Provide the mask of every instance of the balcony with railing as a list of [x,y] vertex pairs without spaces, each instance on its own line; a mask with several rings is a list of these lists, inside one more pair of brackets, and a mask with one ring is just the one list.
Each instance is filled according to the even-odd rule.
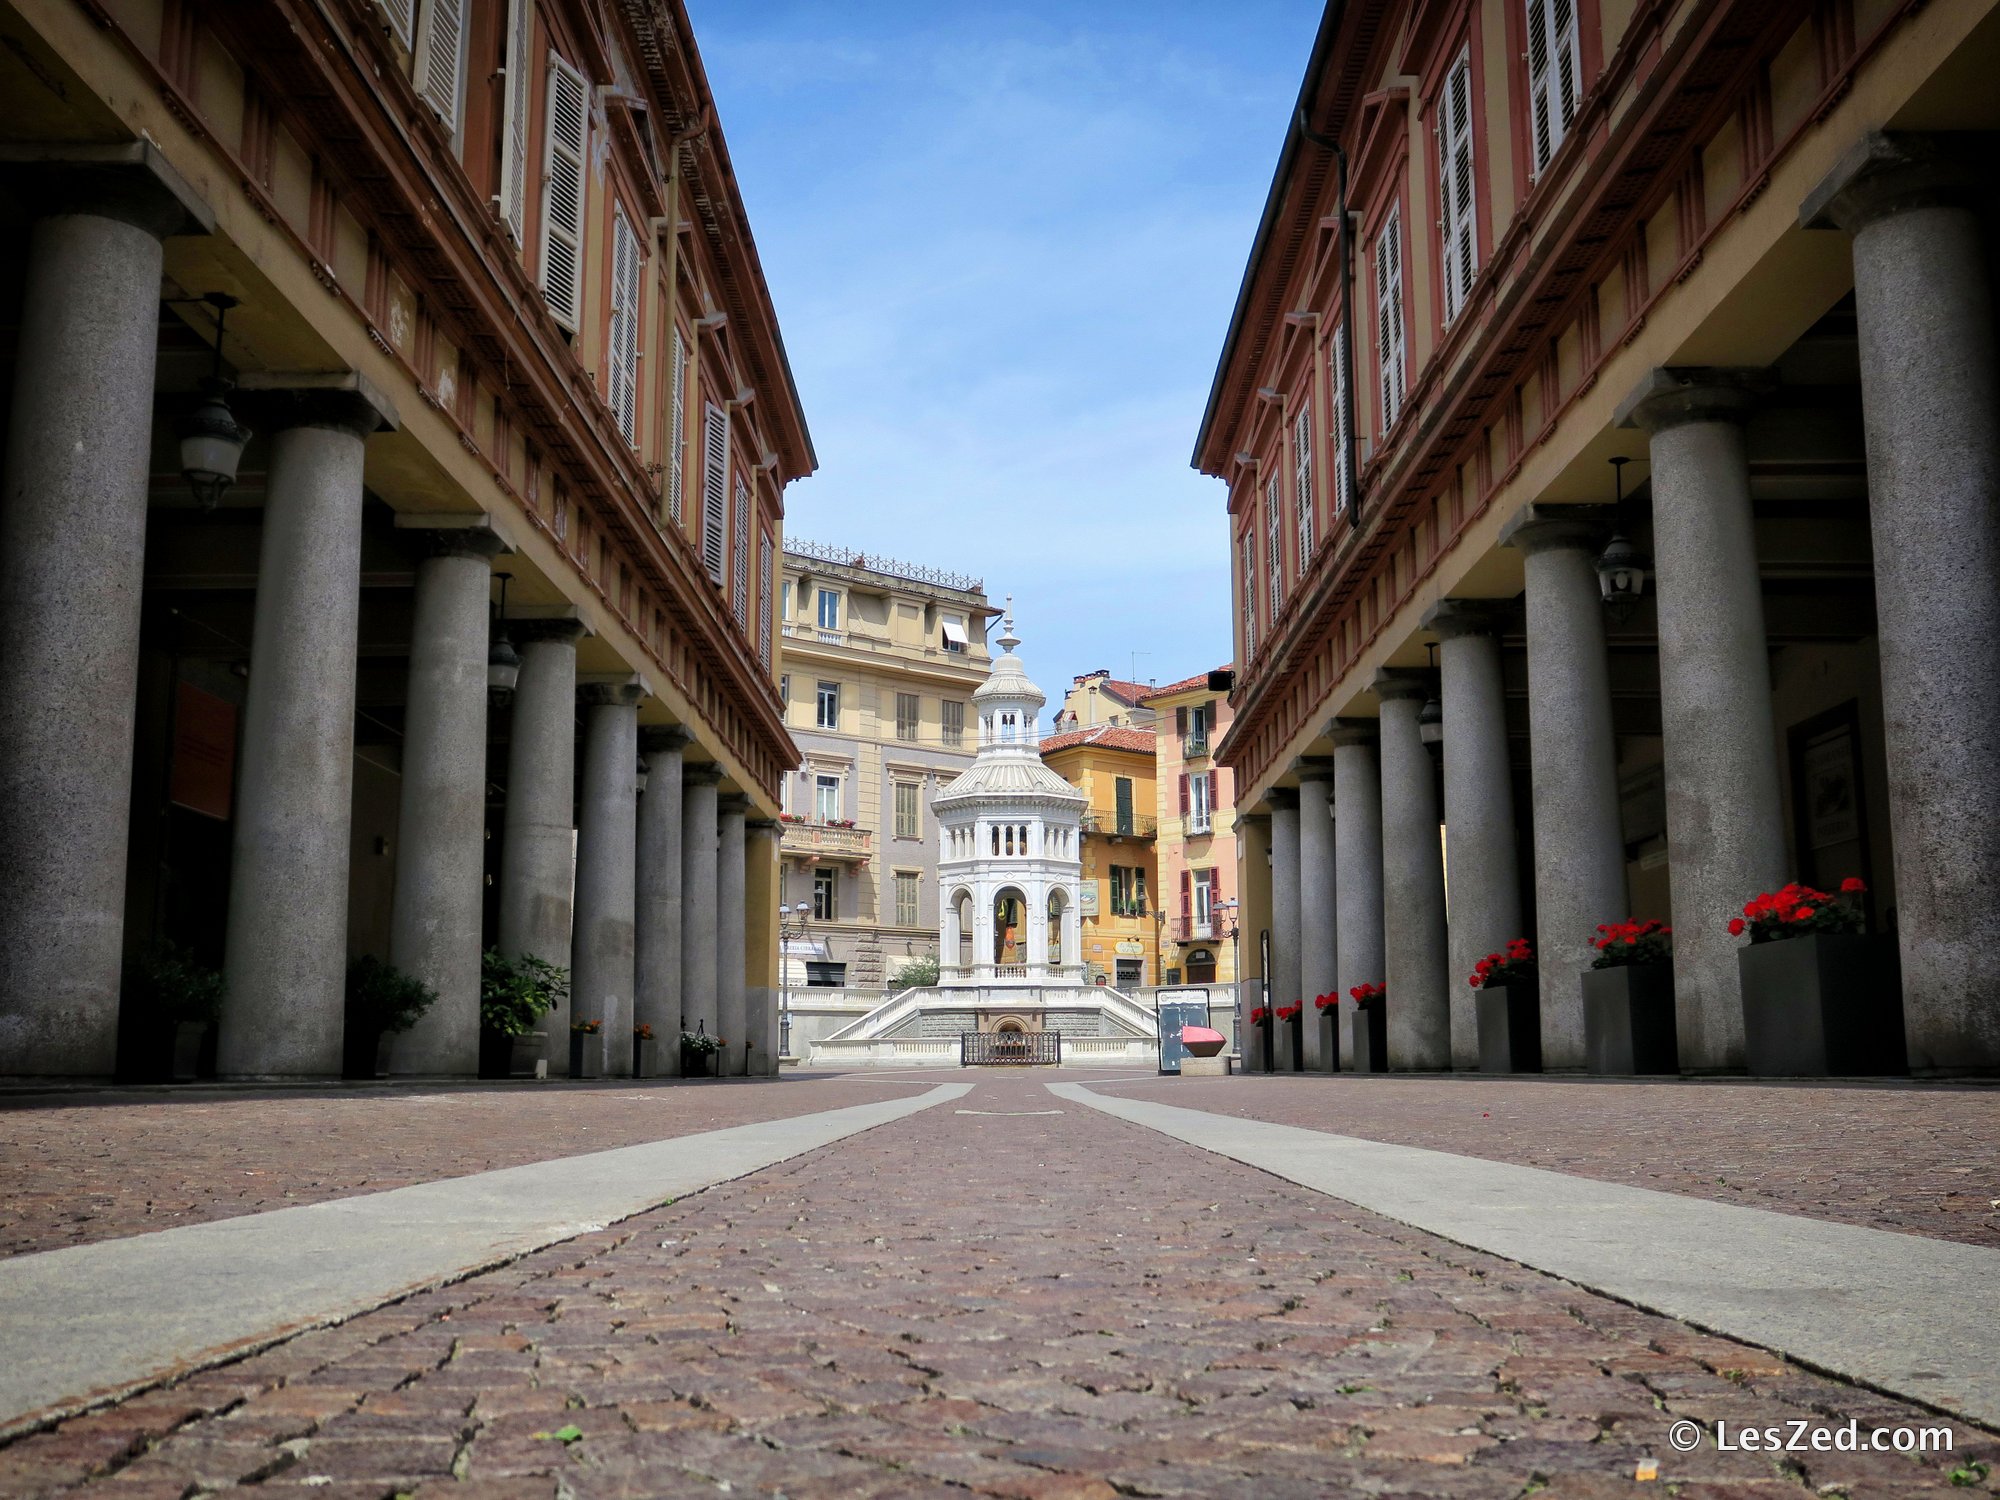
[[1211,834],[1214,828],[1213,813],[1207,809],[1193,809],[1186,815],[1184,831],[1188,837],[1205,836]]
[[1182,738],[1182,760],[1190,762],[1210,757],[1211,752],[1211,743],[1207,728],[1202,728],[1188,734]]
[[1157,835],[1157,820],[1154,816],[1127,812],[1101,813],[1093,810],[1083,813],[1081,826],[1085,833],[1112,838],[1154,839]]
[[783,822],[781,838],[781,855],[858,863],[866,862],[872,854],[872,829],[788,819]]
[[1218,935],[1215,922],[1211,919],[1203,920],[1188,916],[1178,916],[1173,919],[1171,926],[1172,941],[1179,944],[1198,942],[1211,942],[1217,940]]

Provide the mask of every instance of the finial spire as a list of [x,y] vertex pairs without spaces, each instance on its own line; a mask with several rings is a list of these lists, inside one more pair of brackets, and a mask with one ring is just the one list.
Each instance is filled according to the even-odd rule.
[[1011,654],[1020,643],[1020,639],[1015,634],[1012,602],[1012,594],[1005,597],[1005,611],[1003,617],[1003,633],[997,638],[997,642],[1007,654]]

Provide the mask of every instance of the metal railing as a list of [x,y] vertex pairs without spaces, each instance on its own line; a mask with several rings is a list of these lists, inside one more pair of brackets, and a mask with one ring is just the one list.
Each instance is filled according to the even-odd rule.
[[1202,921],[1186,916],[1173,918],[1172,937],[1174,942],[1184,944],[1192,942],[1212,942],[1217,940],[1216,926],[1213,920]]
[[1210,753],[1210,738],[1205,730],[1184,736],[1182,743],[1183,760],[1192,760],[1206,758]]
[[848,827],[844,828],[815,823],[786,821],[782,824],[781,853],[863,858],[870,856],[872,843],[872,830]]
[[1061,1065],[1062,1039],[1060,1032],[1002,1032],[962,1032],[960,1040],[960,1066],[1016,1066]]
[[913,564],[878,554],[869,554],[850,549],[787,536],[783,548],[786,555],[869,571],[964,592],[984,592],[983,579],[942,569]]
[[1117,837],[1153,838],[1157,836],[1157,820],[1154,816],[1141,814],[1103,814],[1088,810],[1082,817],[1082,828],[1086,833]]
[[1213,833],[1213,813],[1206,810],[1195,810],[1188,813],[1185,825],[1185,833],[1189,836],[1207,835]]

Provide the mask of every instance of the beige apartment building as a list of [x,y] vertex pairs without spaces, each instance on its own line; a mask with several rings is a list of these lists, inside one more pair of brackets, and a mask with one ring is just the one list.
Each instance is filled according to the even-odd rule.
[[[972,763],[978,744],[969,703],[991,668],[984,628],[993,612],[978,579],[838,548],[787,540],[782,563],[780,684],[787,724],[801,750],[802,763],[782,777],[781,901],[786,909],[785,969],[795,1020],[805,1011],[821,1019],[801,1021],[791,1048],[858,1014],[909,960],[936,955],[939,928],[938,849],[930,811],[933,798]],[[818,991],[802,1006],[798,991]]]

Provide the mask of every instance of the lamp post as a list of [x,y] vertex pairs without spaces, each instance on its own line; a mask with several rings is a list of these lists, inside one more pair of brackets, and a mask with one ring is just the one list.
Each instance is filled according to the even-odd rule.
[[1240,954],[1239,943],[1240,926],[1238,901],[1233,898],[1213,905],[1212,912],[1223,919],[1216,931],[1218,936],[1227,938],[1231,946],[1232,958],[1232,973],[1233,1037],[1239,1056],[1242,1051],[1242,1022]]
[[793,906],[779,905],[780,929],[781,1025],[780,1058],[791,1055],[791,1037],[792,1015],[789,997],[790,989],[786,947],[794,939],[803,939],[808,931],[810,912],[808,903],[800,902]]

